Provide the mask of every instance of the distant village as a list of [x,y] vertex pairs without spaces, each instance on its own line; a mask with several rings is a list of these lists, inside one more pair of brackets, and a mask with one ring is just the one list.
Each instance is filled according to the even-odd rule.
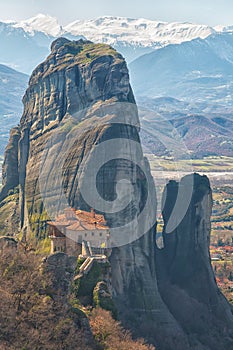
[[219,287],[227,298],[231,301],[233,302],[233,249],[233,245],[222,245],[218,246],[218,244],[214,245],[210,245],[210,252],[213,270],[216,277],[216,281]]

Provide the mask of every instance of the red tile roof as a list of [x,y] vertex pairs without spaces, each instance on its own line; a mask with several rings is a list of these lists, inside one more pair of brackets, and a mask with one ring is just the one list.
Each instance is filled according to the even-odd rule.
[[77,221],[72,225],[67,227],[68,230],[74,231],[91,230],[105,230],[109,227],[98,224],[90,223],[89,223],[82,221]]
[[[97,214],[93,211],[92,212],[88,212],[81,210],[76,210],[72,209],[74,214],[73,218],[67,218],[67,214],[61,214],[57,216],[55,221],[48,222],[49,225],[59,227],[65,227],[72,231],[89,230],[105,230],[110,228],[106,225],[106,221],[103,215]],[[72,211],[67,209],[64,213],[69,213]]]
[[106,223],[106,221],[103,215],[97,214],[93,212],[88,212],[80,210],[77,210],[75,213],[77,218],[81,220],[83,220],[92,223],[97,222]]
[[61,218],[57,217],[56,221],[49,221],[48,224],[53,226],[62,227],[66,227],[72,225],[74,222],[74,220],[65,221],[65,220],[63,221],[59,219]]

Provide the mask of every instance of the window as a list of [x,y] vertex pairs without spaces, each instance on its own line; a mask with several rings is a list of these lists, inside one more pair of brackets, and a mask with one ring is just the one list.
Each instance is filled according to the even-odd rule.
[[102,232],[99,233],[100,237],[102,236]]
[[92,236],[94,236],[94,232],[92,232]]

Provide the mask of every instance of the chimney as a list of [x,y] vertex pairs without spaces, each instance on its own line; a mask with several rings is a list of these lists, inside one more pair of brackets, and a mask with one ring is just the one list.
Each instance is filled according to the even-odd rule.
[[91,217],[94,218],[95,218],[95,212],[93,208],[91,208],[91,215],[92,213]]

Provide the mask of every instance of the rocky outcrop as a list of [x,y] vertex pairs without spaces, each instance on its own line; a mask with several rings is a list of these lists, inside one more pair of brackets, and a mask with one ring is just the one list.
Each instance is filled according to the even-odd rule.
[[[164,249],[157,251],[156,260],[159,288],[161,296],[171,312],[189,337],[190,343],[194,348],[201,349],[222,350],[233,347],[233,309],[219,290],[217,286],[211,264],[209,249],[211,225],[210,223],[212,207],[212,194],[208,177],[195,174],[186,176],[181,180],[180,184],[174,181],[170,181],[166,188],[164,195],[164,204],[163,215],[165,224],[163,233]],[[167,231],[168,226],[172,224],[170,221],[178,196],[179,191],[182,187],[185,194],[189,191],[188,186],[193,183],[193,190],[189,206],[185,215],[181,222],[169,234]]]
[[[143,336],[162,350],[211,349],[195,336],[195,321],[191,322],[189,327],[185,325],[186,314],[172,309],[170,299],[164,291],[167,282],[173,289],[166,263],[174,264],[172,276],[179,272],[179,268],[187,256],[180,263],[179,252],[177,263],[173,258],[175,254],[171,244],[168,252],[166,236],[164,237],[165,249],[156,256],[155,252],[156,242],[155,238],[156,214],[155,190],[148,163],[143,154],[139,137],[140,128],[137,109],[129,80],[127,67],[123,57],[109,46],[83,41],[72,42],[61,37],[53,43],[49,57],[35,69],[30,79],[28,88],[24,97],[24,112],[16,134],[11,136],[4,163],[2,199],[19,184],[20,225],[25,232],[34,234],[39,239],[44,237],[44,223],[68,206],[89,210],[92,206],[97,211],[104,214],[111,228],[111,243],[112,253],[110,259],[112,274],[113,299],[120,318],[126,327],[133,329],[136,335]],[[49,267],[57,278],[66,274],[67,257],[62,254],[49,258]],[[196,246],[208,260],[208,241],[205,236],[209,229],[201,220],[200,227],[203,238]],[[201,202],[198,210],[203,214],[207,207],[206,222],[209,222],[209,203]],[[210,280],[209,284],[217,291],[210,265],[205,271]],[[184,223],[191,226],[196,220],[196,213],[192,209],[188,218]],[[227,321],[226,325],[230,324],[231,317],[228,304],[222,299]],[[185,240],[187,248],[192,250],[193,239],[188,238],[190,231]],[[187,296],[188,309],[192,310],[193,304]],[[156,271],[156,262],[165,269]],[[186,295],[193,288],[190,282]],[[186,292],[178,285],[181,295]],[[64,287],[65,291],[68,285],[64,279]],[[177,274],[176,283],[182,278]],[[205,298],[202,305],[208,305]],[[186,269],[180,275],[186,274]],[[159,277],[158,289],[157,272]]]
[[4,236],[0,237],[0,251],[3,252],[10,251],[14,254],[17,249],[17,245],[18,245],[17,241],[13,238],[8,236]]
[[117,317],[117,310],[112,299],[112,295],[109,289],[107,281],[101,281],[97,283],[93,291],[93,299],[95,307],[100,307],[103,309],[110,311],[115,318]]
[[[128,70],[123,57],[109,46],[81,41],[73,42],[60,38],[52,44],[50,56],[34,70],[29,82],[29,86],[24,97],[24,111],[18,130],[18,138],[14,147],[15,160],[11,156],[5,161],[2,197],[19,183],[20,190],[20,223],[24,231],[33,231],[38,238],[44,234],[34,229],[34,225],[53,216],[67,205],[87,210],[92,206],[98,211],[103,212],[112,228],[112,285],[115,303],[119,311],[119,316],[127,325],[133,327],[138,334],[147,336],[154,342],[160,341],[169,336],[185,349],[187,343],[186,336],[163,302],[159,294],[156,279],[154,254],[155,238],[155,196],[153,183],[148,164],[143,155],[139,138],[139,123],[137,109],[129,80]],[[17,169],[14,180],[9,178],[9,167]],[[88,199],[88,194],[94,195],[95,203],[91,203],[92,197]],[[131,186],[127,185],[126,180],[131,182]],[[96,173],[92,178],[93,168]],[[169,344],[163,349],[170,349]],[[14,144],[11,136],[10,144]],[[144,330],[141,322],[145,324]]]
[[[111,134],[111,125],[107,125],[104,130],[93,117],[99,114],[103,113],[97,104],[101,102],[106,104],[110,102],[121,102],[134,103],[134,98],[128,82],[128,73],[125,62],[117,52],[105,45],[94,45],[89,42],[70,42],[66,39],[61,38],[52,43],[51,54],[47,60],[36,68],[31,77],[28,88],[24,97],[24,111],[18,131],[11,134],[9,145],[6,151],[3,173],[3,189],[1,193],[1,198],[5,197],[9,190],[20,184],[20,197],[21,227],[29,226],[31,216],[36,213],[40,215],[43,211],[38,178],[41,171],[42,158],[46,150],[47,143],[53,138],[54,152],[60,153],[73,120],[76,125],[82,120],[86,121],[81,134],[76,141],[76,145],[73,149],[73,164],[70,164],[70,157],[67,158],[72,174],[65,174],[66,191],[70,204],[74,205],[77,200],[75,199],[74,178],[76,174],[76,163],[80,164],[82,159],[92,148],[94,143],[98,143],[107,133]],[[54,188],[53,198],[56,202],[58,189]],[[52,157],[49,172],[55,163]],[[93,109],[87,112],[87,107]],[[129,130],[125,126],[125,133]]]
[[89,349],[95,349],[96,345],[94,339],[90,326],[89,321],[86,315],[82,310],[72,306],[70,302],[70,292],[72,280],[74,276],[76,265],[77,263],[76,258],[67,256],[66,254],[60,252],[43,259],[42,263],[40,267],[40,271],[43,276],[49,276],[49,283],[44,285],[40,292],[40,294],[48,296],[52,298],[53,302],[60,301],[66,308],[66,313],[73,321],[77,329],[77,333],[81,328],[83,339],[88,346]]
[[69,257],[65,254],[60,252],[52,255],[44,259],[42,265],[41,264],[43,273],[47,273],[50,275],[51,281],[50,289],[50,293],[54,299],[63,297],[65,300],[69,293],[70,285],[73,277],[76,265],[76,258]]
[[18,145],[20,137],[20,131],[18,127],[16,127],[11,130],[10,135],[10,139],[5,151],[4,164],[3,162],[2,171],[2,179],[3,187],[1,191],[0,198],[0,200],[4,199],[8,194],[9,189],[13,189],[19,185],[18,163]]

